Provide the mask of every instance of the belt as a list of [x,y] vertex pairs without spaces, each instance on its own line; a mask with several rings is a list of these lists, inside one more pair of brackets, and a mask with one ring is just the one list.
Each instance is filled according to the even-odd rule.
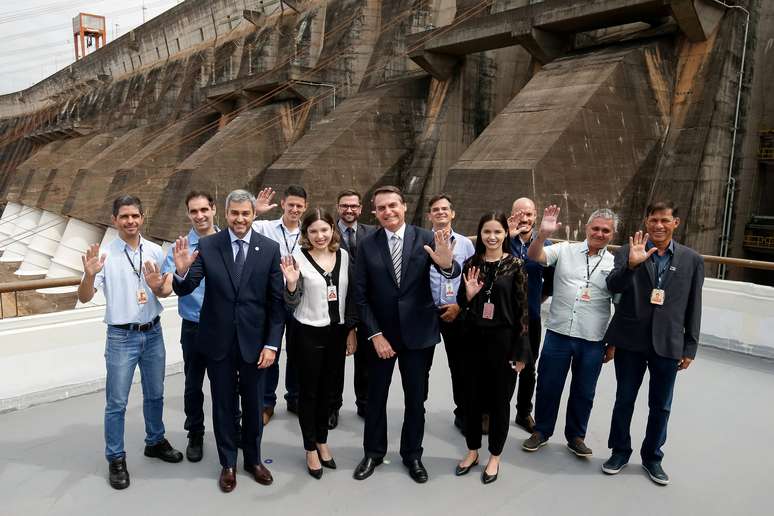
[[158,324],[160,320],[160,316],[156,316],[152,321],[147,323],[141,324],[133,323],[117,325],[109,325],[112,327],[119,329],[144,332],[148,331],[152,329]]

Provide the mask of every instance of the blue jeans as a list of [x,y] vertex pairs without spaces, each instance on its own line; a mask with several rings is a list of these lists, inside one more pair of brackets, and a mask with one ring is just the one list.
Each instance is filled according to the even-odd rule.
[[165,373],[165,349],[161,327],[158,323],[154,328],[146,332],[123,330],[108,325],[105,359],[107,373],[106,384],[106,402],[104,422],[106,447],[105,454],[108,461],[125,457],[124,441],[125,412],[135,368],[139,364],[143,397],[143,411],[146,435],[145,440],[146,445],[153,445],[163,440],[165,431],[162,419],[163,411],[163,385]]
[[566,415],[565,436],[568,442],[576,437],[585,438],[588,422],[593,404],[597,381],[601,370],[604,351],[603,341],[590,341],[579,338],[566,336],[547,330],[539,360],[535,409],[536,421],[535,430],[547,438],[553,434],[558,414],[562,394],[568,372],[572,369],[572,377]]
[[664,455],[661,449],[666,441],[668,422],[679,360],[659,356],[652,349],[647,352],[635,352],[617,348],[614,359],[617,387],[608,445],[614,454],[628,457],[632,454],[630,426],[635,403],[646,368],[649,372],[650,379],[648,395],[649,413],[645,435],[640,452],[643,463],[660,463]]

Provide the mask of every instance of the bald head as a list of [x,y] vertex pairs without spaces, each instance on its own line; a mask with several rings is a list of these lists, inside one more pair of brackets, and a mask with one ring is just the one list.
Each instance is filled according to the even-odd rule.
[[536,220],[536,207],[534,202],[530,198],[523,197],[515,200],[512,206],[511,218],[508,222],[513,221],[511,225],[511,236],[519,235],[524,240],[529,239]]

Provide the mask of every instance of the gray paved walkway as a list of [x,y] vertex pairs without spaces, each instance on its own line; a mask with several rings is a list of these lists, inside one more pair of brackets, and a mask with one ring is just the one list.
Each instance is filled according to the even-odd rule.
[[[265,431],[264,455],[275,478],[274,486],[264,488],[240,473],[236,490],[227,496],[219,492],[216,481],[219,471],[212,433],[207,435],[204,461],[197,463],[165,464],[142,456],[142,423],[139,385],[133,389],[127,416],[127,447],[132,486],[118,493],[107,486],[102,433],[103,392],[0,415],[0,515],[50,514],[69,515],[243,514],[249,512],[269,514],[548,514],[641,515],[670,514],[774,515],[774,449],[769,440],[774,430],[774,362],[703,349],[691,369],[679,375],[664,465],[674,482],[666,488],[649,482],[636,459],[617,477],[604,477],[599,468],[607,456],[606,441],[615,388],[612,366],[604,367],[586,442],[596,451],[592,460],[580,460],[569,454],[564,445],[561,426],[549,445],[536,454],[523,453],[518,446],[526,434],[512,425],[498,481],[486,487],[480,483],[478,471],[457,479],[453,474],[454,465],[465,449],[463,437],[451,426],[448,370],[442,348],[438,348],[431,378],[424,460],[432,479],[421,487],[408,478],[397,454],[401,395],[396,380],[390,402],[390,464],[379,467],[373,477],[361,483],[353,480],[350,473],[361,457],[362,422],[354,415],[351,385],[347,390],[341,423],[329,440],[340,469],[316,481],[306,474],[297,421],[282,409]],[[183,450],[182,375],[168,377],[165,419],[170,441]],[[633,439],[640,441],[645,427],[645,402],[642,391],[633,425]],[[348,359],[348,381],[352,364]]]

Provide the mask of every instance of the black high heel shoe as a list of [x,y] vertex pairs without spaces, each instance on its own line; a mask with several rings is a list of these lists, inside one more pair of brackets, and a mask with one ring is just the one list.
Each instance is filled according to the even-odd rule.
[[319,450],[318,448],[317,453],[318,457],[323,467],[325,467],[331,469],[337,469],[337,465],[332,457],[328,460],[324,460],[321,455]]
[[[307,464],[307,470],[310,476],[311,476],[316,479],[320,480],[323,474],[323,468],[313,469]],[[310,453],[312,452],[308,452],[306,453]]]
[[486,469],[482,472],[481,479],[482,483],[486,485],[492,483],[497,480],[497,479],[499,472],[499,463],[497,471],[494,475],[490,475],[486,473]]
[[467,466],[461,466],[457,463],[455,470],[455,476],[462,476],[468,473],[471,468],[479,464],[479,458],[477,453],[475,461]]

